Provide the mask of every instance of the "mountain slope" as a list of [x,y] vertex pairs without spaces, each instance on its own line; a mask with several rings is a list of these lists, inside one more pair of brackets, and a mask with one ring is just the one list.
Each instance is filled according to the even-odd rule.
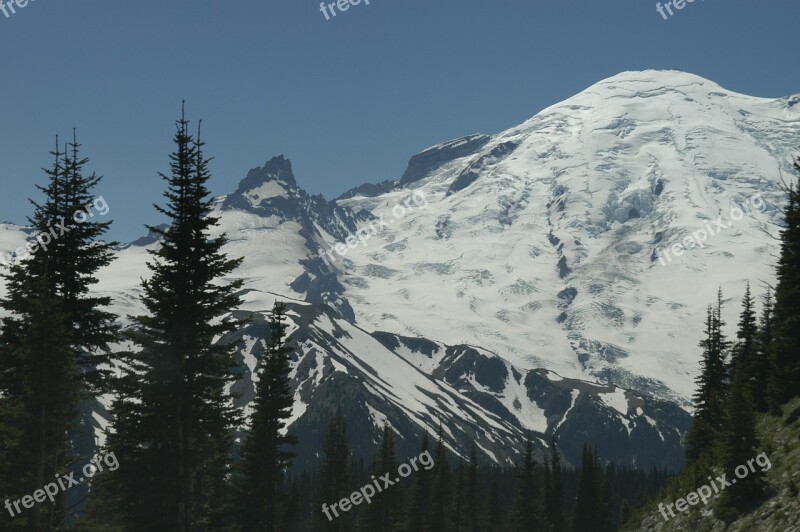
[[[755,283],[771,280],[770,255],[777,245],[763,231],[774,231],[780,202],[779,175],[800,131],[800,98],[760,99],[731,93],[706,80],[680,72],[622,73],[543,111],[521,125],[494,135],[473,135],[434,146],[413,157],[399,180],[358,187],[331,202],[300,189],[287,159],[279,156],[250,171],[232,194],[218,198],[214,212],[231,240],[224,251],[245,261],[234,275],[245,280],[241,313],[253,321],[231,339],[239,344],[239,404],[245,407],[255,391],[253,379],[268,332],[264,321],[276,298],[290,303],[295,356],[292,375],[296,398],[293,430],[300,438],[298,464],[311,465],[332,410],[345,409],[353,445],[360,456],[367,456],[385,420],[399,433],[399,455],[414,453],[422,430],[435,432],[440,422],[451,451],[465,456],[473,441],[485,456],[499,463],[512,463],[529,433],[540,453],[555,432],[569,462],[578,461],[583,441],[597,445],[602,458],[643,466],[680,467],[681,449],[705,308],[719,284],[734,299],[747,278]],[[147,275],[147,250],[159,244],[151,235],[119,249],[116,261],[100,273],[99,292],[114,299],[112,310],[123,317],[141,312],[139,280]],[[700,246],[661,264],[655,249],[671,246],[731,209],[758,194],[764,205]],[[0,232],[0,251],[10,251],[25,241],[24,229],[6,224]],[[85,414],[102,444],[108,397]]]

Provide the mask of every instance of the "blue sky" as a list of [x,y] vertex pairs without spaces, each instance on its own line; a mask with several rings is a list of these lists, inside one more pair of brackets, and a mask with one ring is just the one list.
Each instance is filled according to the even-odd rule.
[[128,241],[144,233],[142,224],[160,222],[151,205],[160,201],[163,185],[156,172],[166,170],[174,121],[185,98],[190,119],[203,118],[209,155],[214,155],[212,189],[215,194],[231,193],[249,168],[260,165],[273,155],[284,154],[292,160],[300,186],[330,198],[358,184],[400,177],[410,156],[429,145],[471,133],[503,131],[602,79],[625,70],[678,69],[701,75],[737,92],[776,97],[800,92],[800,71],[795,63],[800,44],[798,0],[697,0],[664,21],[652,0],[370,0],[326,21],[316,0],[165,0],[159,3],[112,0],[35,0],[7,19],[0,12],[0,186],[0,220],[20,223],[31,210],[26,198],[34,195],[56,134],[66,136],[76,126],[91,168],[106,177],[98,190],[110,204],[115,238]]

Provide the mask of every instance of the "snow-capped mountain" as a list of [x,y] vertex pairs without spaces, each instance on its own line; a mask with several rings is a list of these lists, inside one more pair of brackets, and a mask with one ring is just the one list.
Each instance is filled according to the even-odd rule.
[[[352,444],[360,456],[368,455],[384,420],[400,434],[398,456],[416,453],[421,431],[441,430],[454,453],[465,455],[473,441],[485,456],[502,464],[515,460],[528,433],[541,451],[555,433],[568,462],[578,461],[583,442],[596,444],[602,457],[640,466],[679,466],[682,460],[681,439],[688,425],[687,401],[691,394],[705,309],[720,285],[731,300],[738,301],[748,278],[756,287],[771,280],[776,230],[782,198],[780,183],[800,138],[800,97],[766,99],[734,94],[707,80],[686,73],[649,71],[619,74],[543,111],[519,126],[494,135],[472,135],[431,147],[412,157],[405,173],[398,180],[363,185],[330,202],[299,189],[288,160],[280,156],[249,172],[236,191],[217,200],[220,228],[231,238],[225,252],[246,259],[234,276],[245,279],[244,306],[236,312],[253,320],[236,334],[242,371],[235,387],[245,408],[258,384],[253,379],[268,333],[265,317],[276,298],[290,303],[295,360],[292,374],[296,399],[292,429],[300,438],[298,464],[311,464],[332,411],[340,407],[346,415]],[[146,276],[147,249],[159,244],[147,236],[120,249],[116,261],[100,273],[99,291],[114,298],[113,310],[122,316],[144,312],[138,300],[140,278]],[[0,233],[0,252],[14,249],[26,236],[21,228],[7,225]],[[676,254],[673,247],[700,229],[710,233],[702,243]],[[100,408],[94,414],[100,440],[106,421]],[[730,215],[733,208],[746,202],[749,208],[739,220]],[[729,304],[728,323],[735,323],[736,304]],[[715,233],[719,216],[732,225]]]
[[[775,233],[783,200],[781,176],[788,177],[790,156],[800,152],[800,97],[765,99],[735,94],[701,77],[679,72],[627,72],[603,81],[511,129],[492,136],[472,136],[433,147],[412,158],[408,171],[394,186],[374,196],[345,194],[338,205],[392,217],[391,209],[413,190],[424,194],[430,206],[406,213],[402,219],[334,264],[356,316],[365,327],[457,343],[477,344],[524,368],[544,367],[570,377],[593,377],[680,401],[691,396],[705,309],[721,285],[726,296],[738,302],[748,278],[756,288],[772,279],[772,264],[776,243],[763,232]],[[708,225],[716,234],[676,257],[669,248]],[[720,231],[714,222],[720,216],[732,226]],[[744,203],[751,211],[739,220],[736,210]],[[735,323],[736,304],[730,304],[728,323]]]

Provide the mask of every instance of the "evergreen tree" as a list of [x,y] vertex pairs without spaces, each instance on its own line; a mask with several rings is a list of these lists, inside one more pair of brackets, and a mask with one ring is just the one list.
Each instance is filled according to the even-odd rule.
[[768,412],[769,394],[769,377],[771,370],[771,360],[773,349],[773,324],[772,309],[773,305],[772,296],[768,288],[763,300],[762,313],[760,318],[755,355],[752,371],[753,375],[752,387],[753,391],[752,400],[754,410],[758,412]]
[[615,499],[612,492],[612,484],[615,469],[611,465],[604,471],[600,464],[596,450],[584,445],[582,452],[582,461],[578,481],[576,504],[573,519],[573,532],[615,532],[618,528],[616,514]]
[[397,463],[395,454],[394,433],[387,421],[382,430],[380,444],[371,469],[371,481],[381,483],[381,490],[373,498],[371,503],[362,509],[360,516],[359,528],[365,532],[370,532],[376,530],[394,530],[398,523],[399,519],[398,511],[400,507],[399,503],[400,487],[395,485],[384,488],[379,478],[387,473],[395,475],[397,471]]
[[478,458],[476,445],[475,447],[474,443],[471,449],[469,463],[466,474],[465,512],[466,515],[465,530],[469,532],[479,532],[479,509],[477,496],[478,484]]
[[730,371],[732,375],[734,367],[740,366],[745,380],[745,391],[748,401],[752,403],[754,396],[763,394],[763,390],[755,389],[754,371],[757,361],[758,326],[754,300],[752,296],[749,281],[742,301],[742,308],[737,333],[737,341],[733,350],[733,355],[730,365]]
[[[605,474],[601,474],[599,478],[599,486],[598,491],[599,495],[598,504],[597,532],[615,532],[618,528],[618,521],[616,511],[616,503],[613,491],[613,480],[616,475],[616,467],[611,463],[606,466]],[[595,456],[595,461],[598,461],[597,456]],[[602,473],[602,468],[597,470]]]
[[[94,173],[87,176],[83,170],[89,159],[81,156],[77,135],[73,131],[73,141],[67,145],[63,165],[64,177],[63,204],[50,206],[53,212],[49,212],[47,203],[41,205],[34,204],[37,208],[33,221],[40,226],[47,222],[53,223],[53,213],[64,222],[65,232],[52,240],[47,251],[54,267],[51,269],[55,291],[63,301],[62,306],[67,318],[67,327],[71,330],[74,354],[90,396],[101,391],[107,391],[106,378],[109,372],[100,368],[100,364],[107,362],[110,356],[109,344],[117,340],[118,328],[115,315],[103,309],[111,304],[111,298],[98,296],[91,293],[91,287],[98,282],[96,274],[99,269],[110,264],[113,259],[113,249],[119,243],[100,240],[112,225],[110,221],[97,221],[94,217],[106,214],[110,209],[103,196],[95,196],[94,192],[102,178]],[[49,196],[56,193],[59,183],[51,182],[49,187],[39,188]]]
[[517,467],[517,490],[512,506],[510,518],[511,522],[511,530],[518,532],[537,532],[549,530],[542,504],[542,498],[535,479],[535,466],[533,460],[533,442],[528,438],[523,458]]
[[155,207],[171,221],[167,228],[147,227],[161,238],[160,246],[150,254],[156,259],[147,264],[153,275],[142,282],[142,301],[149,314],[135,317],[131,338],[140,350],[120,356],[125,372],[116,383],[117,398],[113,406],[115,429],[108,442],[123,466],[112,478],[121,519],[128,527],[142,530],[163,529],[182,531],[220,527],[228,452],[232,444],[232,429],[238,422],[238,412],[233,408],[225,386],[232,381],[234,344],[223,339],[241,324],[224,317],[240,305],[241,281],[219,282],[239,265],[242,259],[230,259],[220,250],[227,241],[225,235],[213,238],[209,235],[219,220],[211,215],[213,201],[206,186],[209,175],[199,131],[196,138],[191,135],[184,114],[177,122],[170,176],[160,174],[167,184],[166,207]]
[[546,483],[545,504],[547,517],[553,531],[560,531],[565,529],[566,525],[565,498],[562,474],[562,466],[556,442],[555,436],[551,437],[551,452],[547,470],[548,476]]
[[[25,314],[19,315],[20,320],[13,352],[7,354],[17,360],[14,371],[22,381],[18,381],[20,393],[2,398],[2,408],[9,416],[7,421],[20,424],[14,427],[17,436],[4,451],[8,453],[6,465],[9,469],[5,471],[19,476],[4,478],[3,490],[16,499],[28,494],[48,483],[57,474],[65,474],[67,465],[67,452],[65,436],[69,421],[73,418],[79,397],[79,373],[72,355],[70,332],[66,328],[66,315],[63,311],[61,299],[51,296],[47,276],[40,276],[32,282],[33,291]],[[63,493],[54,504],[46,500],[20,515],[15,515],[8,528],[20,527],[30,530],[55,530],[64,526]]]
[[341,412],[337,410],[329,423],[322,451],[323,456],[320,467],[320,495],[318,508],[323,508],[317,515],[320,530],[335,532],[349,530],[350,517],[346,514],[336,517],[332,510],[328,509],[330,520],[325,513],[324,509],[350,495],[350,488],[353,481],[348,465],[348,460],[350,452],[346,437],[346,422]]
[[462,532],[465,526],[466,518],[464,514],[466,493],[465,492],[465,467],[463,458],[459,457],[458,463],[456,467],[455,484],[456,488],[454,491],[452,499],[452,524],[451,529],[455,532]]
[[[56,140],[53,165],[45,170],[47,185],[37,187],[45,195],[42,204],[31,200],[35,210],[29,220],[33,235],[4,275],[8,295],[0,304],[7,314],[3,319],[0,340],[0,391],[8,413],[18,414],[20,440],[4,442],[6,448],[16,448],[14,462],[0,463],[0,491],[23,494],[39,488],[57,473],[65,474],[75,459],[71,439],[77,426],[78,401],[98,391],[101,382],[98,364],[106,360],[108,345],[115,331],[114,317],[100,308],[110,303],[110,298],[98,298],[90,294],[97,270],[111,262],[111,244],[97,241],[107,230],[111,222],[92,222],[95,207],[107,207],[106,203],[94,201],[91,192],[101,179],[94,174],[86,177],[82,168],[89,161],[79,155],[80,147],[75,136],[62,152]],[[28,513],[32,530],[51,530],[62,525],[65,519],[64,497],[61,493],[54,503],[40,503]],[[44,334],[49,339],[33,339],[30,334]],[[47,354],[36,350],[49,349]]]
[[485,511],[486,520],[484,528],[490,532],[499,532],[504,530],[503,523],[503,514],[501,506],[501,501],[499,493],[497,477],[491,479],[488,499],[487,499]]
[[746,467],[746,462],[758,454],[758,444],[752,407],[747,397],[747,385],[745,361],[741,358],[734,369],[734,375],[728,402],[722,437],[722,463],[723,471],[736,480],[723,492],[722,503],[727,515],[733,515],[747,509],[759,500],[764,489],[763,474],[759,469],[748,471],[745,478],[736,478],[734,474],[737,467]]
[[428,518],[430,525],[430,530],[445,532],[449,530],[450,521],[448,517],[450,508],[448,502],[451,496],[451,486],[450,471],[443,439],[443,434],[441,426],[438,431],[438,438],[435,453],[435,464],[433,480],[432,484],[430,514]]
[[686,452],[686,460],[689,465],[699,462],[703,456],[711,452],[717,440],[724,412],[724,401],[727,384],[727,373],[724,356],[728,343],[722,332],[721,305],[721,293],[718,293],[716,310],[709,306],[707,312],[705,338],[699,343],[703,350],[700,373],[696,379],[697,390],[694,396],[695,410],[687,437]]
[[598,503],[600,495],[598,490],[599,484],[599,467],[594,454],[585,443],[582,449],[581,467],[579,475],[576,502],[573,519],[573,532],[593,532],[597,531]]
[[[800,394],[800,184],[791,184],[787,189],[787,204],[783,211],[784,217],[784,225],[780,233],[781,249],[776,271],[777,283],[775,287],[773,361],[770,377],[770,407],[773,412],[779,413],[779,405]],[[794,169],[800,173],[800,158],[796,158],[793,165]]]
[[[410,494],[406,518],[406,526],[405,528],[407,532],[423,532],[429,529],[428,520],[430,515],[431,499],[431,488],[432,474],[430,470],[423,467],[415,473],[414,484]],[[429,436],[427,431],[423,433],[420,454],[429,453]]]
[[242,527],[247,530],[260,531],[275,531],[279,522],[283,496],[281,492],[285,471],[290,465],[294,454],[287,451],[286,446],[297,443],[296,437],[285,433],[286,421],[290,418],[294,400],[289,378],[291,349],[286,341],[286,305],[281,302],[275,302],[270,320],[270,337],[265,355],[258,373],[259,377],[249,432],[242,447],[241,471],[243,475],[237,500]]

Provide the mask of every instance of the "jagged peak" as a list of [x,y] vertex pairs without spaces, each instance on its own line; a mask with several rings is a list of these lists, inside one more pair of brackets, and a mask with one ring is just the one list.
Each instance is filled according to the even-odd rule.
[[279,155],[273,157],[264,164],[264,166],[252,168],[248,171],[247,176],[240,182],[237,193],[252,189],[264,183],[271,181],[279,181],[293,187],[297,187],[290,160],[284,157],[284,155]]

